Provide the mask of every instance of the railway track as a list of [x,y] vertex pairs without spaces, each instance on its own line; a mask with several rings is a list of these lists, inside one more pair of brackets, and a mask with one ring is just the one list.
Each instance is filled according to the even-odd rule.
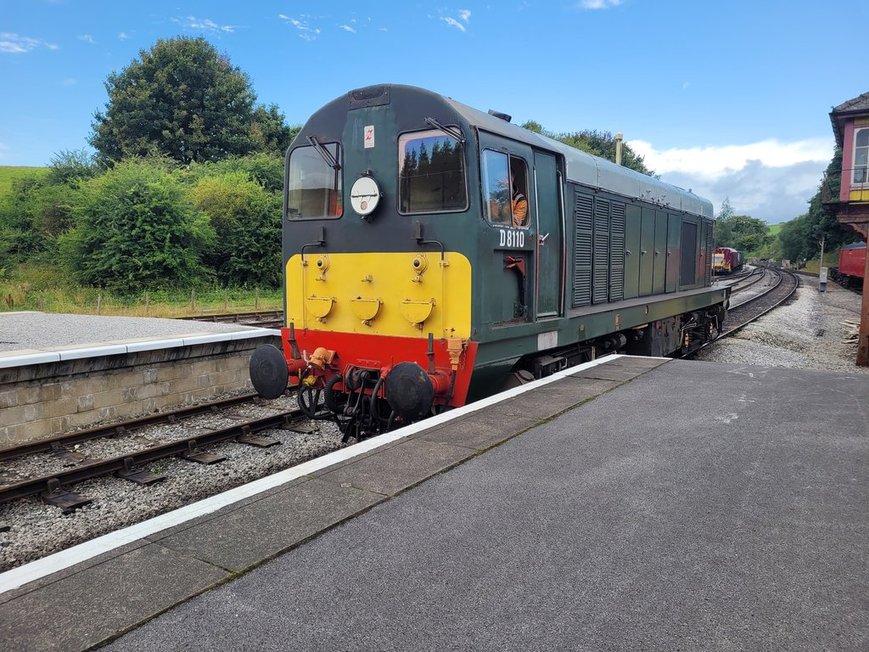
[[284,316],[282,311],[277,310],[273,311],[260,311],[233,313],[186,316],[178,319],[192,320],[215,323],[235,323],[243,325],[254,326],[265,328],[280,328],[283,324]]
[[[150,484],[165,478],[144,468],[157,460],[179,456],[194,462],[212,464],[223,461],[223,457],[206,452],[204,448],[220,442],[233,440],[241,445],[268,447],[280,443],[275,439],[257,435],[260,431],[278,429],[311,432],[311,427],[301,425],[304,416],[300,410],[272,410],[272,414],[255,418],[243,418],[234,413],[240,406],[270,407],[252,393],[173,412],[150,416],[104,427],[90,429],[20,446],[0,449],[0,504],[36,495],[67,513],[89,503],[89,499],[71,491],[69,487],[91,479],[113,475],[141,484]],[[190,423],[199,415],[220,415],[236,422],[225,427],[205,430]],[[119,454],[106,458],[88,452],[88,443],[111,437],[110,448]],[[168,435],[145,438],[140,433],[159,424],[171,424],[173,432]],[[28,463],[28,458],[40,457],[41,461]],[[41,469],[36,472],[28,471],[27,467]]]
[[798,276],[790,271],[776,268],[764,268],[765,275],[771,275],[776,279],[765,292],[753,296],[730,308],[718,338],[704,345],[701,349],[712,344],[716,341],[735,333],[780,305],[793,296],[800,284]]
[[731,295],[743,292],[747,290],[763,280],[767,277],[767,268],[756,267],[748,273],[744,275],[731,285]]

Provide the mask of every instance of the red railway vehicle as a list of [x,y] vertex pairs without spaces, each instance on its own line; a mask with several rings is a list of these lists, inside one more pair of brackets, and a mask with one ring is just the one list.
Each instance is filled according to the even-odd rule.
[[844,287],[857,289],[862,288],[866,261],[867,245],[864,241],[847,245],[840,250],[838,265],[837,267],[832,267],[830,271],[830,276],[832,280]]
[[743,253],[730,247],[718,247],[714,249],[712,259],[712,269],[714,274],[727,274],[741,270],[743,263]]

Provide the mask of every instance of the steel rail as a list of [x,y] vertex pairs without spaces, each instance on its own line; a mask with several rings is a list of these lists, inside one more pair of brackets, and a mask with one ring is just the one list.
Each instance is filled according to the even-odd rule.
[[301,410],[288,411],[186,438],[150,448],[108,459],[96,461],[68,470],[0,487],[0,504],[17,499],[50,492],[58,488],[121,471],[127,470],[162,459],[194,451],[201,446],[212,444],[269,429],[288,427],[292,419],[302,416]]
[[[731,295],[745,290],[762,280],[766,277],[767,271],[765,268],[756,268],[752,273],[731,286]],[[761,273],[757,273],[758,269]],[[742,281],[748,281],[744,283],[744,285]]]
[[265,311],[260,311],[233,313],[225,313],[207,314],[178,317],[177,319],[219,323],[237,323],[245,325],[268,323],[282,323],[284,315],[283,310],[269,310]]
[[717,338],[699,347],[694,353],[707,347],[717,342],[722,339],[731,335],[770,312],[792,296],[800,286],[799,276],[787,270],[769,268],[779,274],[779,281],[766,292],[740,304],[737,308],[741,308],[753,303],[763,298],[767,298],[780,287],[786,274],[793,282],[793,286],[789,288],[785,288],[786,292],[783,296],[775,301],[769,306],[738,325],[719,334]]
[[193,406],[170,412],[154,414],[124,422],[83,430],[0,449],[0,462],[31,454],[55,450],[77,443],[94,439],[123,435],[148,426],[187,418],[252,401],[258,397],[255,392],[238,396]]

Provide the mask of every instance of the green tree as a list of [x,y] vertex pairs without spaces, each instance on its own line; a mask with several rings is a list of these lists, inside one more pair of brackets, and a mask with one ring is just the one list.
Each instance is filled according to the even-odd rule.
[[[252,135],[255,95],[251,88],[249,78],[203,38],[178,37],[159,41],[149,50],[144,50],[122,72],[109,74],[105,85],[109,97],[105,112],[95,112],[90,142],[104,161],[116,163],[125,157],[150,155],[157,152],[183,163],[212,160],[248,153],[257,147]],[[260,125],[261,145],[278,138],[274,125]],[[265,109],[261,118],[277,119],[277,112]]]
[[807,213],[783,224],[778,234],[783,257],[794,261],[811,258],[816,246],[816,242],[810,236],[812,230]]
[[823,204],[825,185],[828,196],[832,198],[838,198],[841,178],[842,152],[837,149],[825,172],[825,179],[809,202],[808,212],[784,224],[778,235],[781,244],[784,257],[793,260],[818,258],[819,252],[819,241],[823,236],[825,243],[825,248],[829,251],[860,239],[858,234],[849,228],[839,224],[834,212]]
[[748,253],[756,253],[772,242],[773,238],[769,233],[769,226],[762,220],[745,215],[733,215],[722,217],[720,214],[715,226],[716,238],[716,246],[727,246]]
[[300,126],[289,127],[286,123],[285,118],[276,105],[272,104],[267,107],[260,105],[255,108],[252,116],[251,129],[251,137],[257,151],[272,154],[277,154],[282,157],[300,130]]
[[[609,131],[587,130],[565,133],[554,133],[547,130],[538,122],[534,120],[528,120],[520,126],[530,131],[552,138],[572,147],[579,149],[588,153],[611,161],[615,161],[616,147],[616,139]],[[643,157],[632,150],[627,144],[622,142],[622,165],[626,167],[650,176],[655,176],[654,172],[646,167]]]
[[130,158],[82,185],[75,208],[76,226],[61,238],[74,277],[82,283],[107,288],[123,294],[141,290],[194,284],[206,275],[198,257],[214,237],[206,217],[195,209],[176,173],[163,163]]
[[[609,131],[584,130],[583,131],[556,135],[556,139],[571,146],[614,162],[616,151],[616,139]],[[626,144],[622,142],[622,165],[626,167],[650,176],[654,176],[653,172],[645,166],[644,158],[636,153]]]
[[265,287],[279,287],[281,283],[281,195],[268,191],[242,170],[201,178],[192,189],[192,196],[197,209],[208,216],[216,236],[205,257],[205,262],[215,270],[218,278],[223,284]]

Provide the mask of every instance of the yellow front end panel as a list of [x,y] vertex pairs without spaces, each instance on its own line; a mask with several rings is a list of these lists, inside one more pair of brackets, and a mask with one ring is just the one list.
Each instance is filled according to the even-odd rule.
[[849,197],[850,202],[860,202],[869,201],[869,189],[855,189],[850,190]]
[[439,252],[420,253],[351,253],[295,255],[288,260],[286,271],[287,295],[287,323],[293,322],[296,328],[364,334],[424,338],[431,332],[437,338],[469,338],[471,333],[471,264],[464,255],[450,252],[442,259]]

